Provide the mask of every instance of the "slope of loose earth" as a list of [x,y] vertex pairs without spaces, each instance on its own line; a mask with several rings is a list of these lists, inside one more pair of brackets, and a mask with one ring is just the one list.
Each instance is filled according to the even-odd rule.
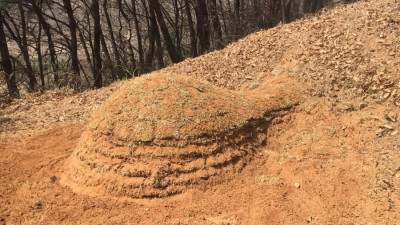
[[[88,118],[120,86],[134,81],[121,82],[107,88],[66,97],[51,92],[39,97],[30,97],[9,103],[1,103],[0,122],[0,224],[214,224],[400,224],[400,183],[399,98],[400,2],[391,0],[375,0],[340,6],[324,11],[317,15],[265,31],[254,33],[222,50],[177,64],[157,72],[153,76],[171,73],[188,75],[228,89],[261,99],[269,93],[290,91],[284,83],[293,78],[303,85],[298,95],[306,96],[299,105],[270,120],[263,133],[266,142],[255,147],[245,167],[228,176],[217,175],[192,185],[183,186],[181,194],[160,198],[132,198],[127,195],[109,195],[100,190],[90,192],[84,185],[65,185],[66,166],[73,152],[80,148],[79,139],[88,136]],[[268,90],[271,84],[278,84],[278,90]],[[231,91],[209,87],[226,94]],[[258,126],[250,126],[254,132]],[[235,120],[232,124],[241,123]]]

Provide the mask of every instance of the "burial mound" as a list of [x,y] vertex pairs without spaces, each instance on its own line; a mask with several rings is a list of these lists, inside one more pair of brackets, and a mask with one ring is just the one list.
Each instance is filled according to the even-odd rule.
[[67,162],[62,181],[77,192],[88,194],[94,193],[115,196],[125,196],[137,198],[148,197],[162,197],[184,192],[187,188],[213,177],[221,177],[239,172],[251,159],[257,147],[265,142],[268,126],[273,118],[286,113],[299,99],[298,87],[293,80],[276,81],[253,92],[237,92],[217,87],[207,82],[182,75],[164,74],[151,74],[132,80],[111,96],[93,115],[74,152]]

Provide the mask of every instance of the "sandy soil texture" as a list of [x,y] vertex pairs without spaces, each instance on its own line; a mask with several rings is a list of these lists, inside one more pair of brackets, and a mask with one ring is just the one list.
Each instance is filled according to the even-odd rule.
[[[30,95],[14,101],[0,99],[0,224],[400,224],[400,110],[399,105],[400,71],[400,3],[392,0],[361,1],[325,10],[319,14],[269,30],[254,33],[222,50],[177,64],[142,78],[117,83],[109,87],[74,95],[52,92],[39,96]],[[128,89],[141,82],[142,88]],[[171,77],[165,74],[184,74]]]

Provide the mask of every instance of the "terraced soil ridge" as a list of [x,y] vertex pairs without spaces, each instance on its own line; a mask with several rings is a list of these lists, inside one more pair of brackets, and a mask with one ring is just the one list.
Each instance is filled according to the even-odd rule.
[[183,192],[187,188],[211,177],[236,174],[251,160],[256,148],[265,142],[268,127],[272,119],[283,114],[300,101],[299,88],[294,80],[289,78],[271,80],[268,84],[254,91],[244,92],[236,92],[217,87],[205,81],[200,81],[187,76],[167,74],[153,74],[132,80],[109,98],[93,115],[74,153],[67,162],[64,183],[75,189],[88,194],[95,190],[111,196],[127,196],[136,198],[149,197],[163,197]]

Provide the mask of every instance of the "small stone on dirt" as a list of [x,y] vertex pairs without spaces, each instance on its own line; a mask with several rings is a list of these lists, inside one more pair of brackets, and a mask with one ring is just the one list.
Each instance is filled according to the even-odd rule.
[[306,221],[308,222],[306,223],[311,223],[313,219],[313,217],[311,215]]
[[39,201],[35,203],[30,207],[33,209],[34,209],[38,210],[42,208],[43,204],[43,203]]
[[376,131],[375,132],[378,137],[381,137],[384,131],[382,128],[380,128]]
[[368,105],[368,103],[362,102],[364,103],[360,103],[359,106],[360,109],[366,108]]
[[392,130],[394,129],[393,126],[387,124],[386,123],[383,127],[387,129]]
[[301,188],[300,187],[300,183],[296,183],[294,184],[297,189]]
[[385,99],[387,99],[390,95],[392,93],[385,93],[383,97]]

